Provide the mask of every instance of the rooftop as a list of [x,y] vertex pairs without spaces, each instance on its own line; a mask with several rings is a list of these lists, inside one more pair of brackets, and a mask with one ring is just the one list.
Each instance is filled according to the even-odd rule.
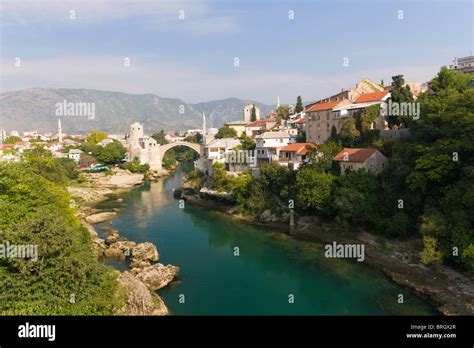
[[358,97],[355,101],[355,103],[361,103],[377,101],[381,101],[388,95],[388,91],[380,91],[382,92],[365,93]]
[[289,138],[291,137],[289,133],[280,131],[276,132],[266,132],[255,137],[257,139],[267,139],[284,138]]
[[295,143],[286,146],[279,150],[281,151],[290,152],[295,152],[300,155],[306,155],[309,150],[308,151],[307,147],[311,147],[315,149],[317,149],[317,147],[315,144],[311,143]]
[[346,161],[351,162],[364,162],[377,151],[377,149],[369,148],[344,148],[342,151],[337,154],[334,158],[334,160],[339,161],[345,161],[344,157],[348,154],[348,157]]

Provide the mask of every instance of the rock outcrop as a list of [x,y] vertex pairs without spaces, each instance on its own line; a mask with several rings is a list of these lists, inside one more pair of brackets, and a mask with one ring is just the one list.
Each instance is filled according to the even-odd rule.
[[85,219],[87,223],[94,224],[106,221],[107,220],[116,216],[118,214],[115,212],[103,212],[101,213],[95,214],[87,216]]
[[150,290],[155,291],[164,287],[170,283],[175,277],[179,272],[179,267],[171,265],[165,265],[158,263],[138,271],[134,271],[133,273],[136,273],[136,278],[144,283]]
[[169,314],[168,310],[163,301],[158,295],[150,291],[145,284],[128,272],[123,272],[118,276],[119,290],[124,290],[125,296],[125,305],[115,313],[119,315],[141,316],[152,315],[161,316]]
[[155,245],[146,241],[145,243],[139,243],[132,249],[130,267],[133,268],[137,267],[142,268],[149,266],[154,262],[157,262],[159,259],[159,254]]

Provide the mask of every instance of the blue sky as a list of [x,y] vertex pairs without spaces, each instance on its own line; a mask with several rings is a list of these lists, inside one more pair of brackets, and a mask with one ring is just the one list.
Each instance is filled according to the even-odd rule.
[[[1,59],[0,92],[36,87],[90,88],[135,93],[153,93],[167,97],[177,97],[189,102],[196,102],[231,97],[247,98],[273,104],[278,94],[282,102],[291,103],[300,93],[304,100],[316,99],[352,86],[365,76],[378,82],[382,79],[387,83],[392,75],[403,73],[408,81],[425,81],[435,74],[441,65],[448,65],[454,56],[468,56],[473,50],[473,0],[423,1],[419,0],[401,1],[360,0],[346,1],[312,0],[294,1],[162,1],[140,0],[25,1],[1,0]],[[21,67],[14,66],[16,57],[21,59]],[[125,57],[130,58],[130,67],[124,67]],[[348,57],[350,66],[343,67],[343,59]],[[75,10],[76,19],[70,19],[70,10]],[[294,19],[289,19],[289,10],[294,10]],[[184,10],[184,19],[179,19],[180,10]],[[236,56],[241,66],[233,66]]]

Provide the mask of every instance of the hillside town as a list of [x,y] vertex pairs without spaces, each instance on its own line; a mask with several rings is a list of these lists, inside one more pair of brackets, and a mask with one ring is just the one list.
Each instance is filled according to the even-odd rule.
[[[183,143],[189,138],[199,135],[202,148],[201,156],[195,163],[196,168],[205,173],[211,174],[214,163],[223,163],[227,171],[236,173],[249,170],[258,177],[260,167],[274,162],[295,170],[309,162],[308,152],[317,152],[319,145],[324,143],[332,136],[337,136],[344,132],[344,125],[349,120],[353,120],[375,107],[378,114],[370,124],[370,130],[376,130],[381,138],[386,139],[400,138],[409,135],[409,128],[389,125],[388,118],[390,109],[391,85],[386,86],[364,79],[351,88],[344,89],[340,92],[304,106],[299,97],[299,105],[280,105],[278,96],[275,111],[265,116],[261,116],[260,109],[254,105],[246,105],[242,112],[242,119],[227,123],[220,129],[206,127],[206,117],[203,113],[203,127],[179,132],[166,132],[164,138],[168,144]],[[37,146],[50,151],[55,158],[68,158],[74,160],[80,168],[85,169],[98,165],[88,154],[81,150],[81,145],[87,139],[85,135],[66,134],[62,129],[60,118],[58,121],[57,134],[47,133],[41,134],[36,131],[21,132],[13,130],[8,133],[4,130],[0,130],[0,161],[18,161],[24,151]],[[134,158],[138,158],[141,164],[149,164],[151,169],[161,169],[159,145],[151,136],[144,135],[144,127],[139,123],[133,123],[127,135],[111,134],[96,144],[103,147],[115,141],[119,142],[127,149],[127,156],[123,161],[130,161]],[[345,148],[332,158],[339,163],[342,171],[363,168],[370,172],[379,173],[388,166],[388,160],[379,150],[372,148]],[[422,84],[414,82],[405,84],[412,91],[414,99],[429,88],[429,82]],[[255,145],[242,146],[246,139]]]

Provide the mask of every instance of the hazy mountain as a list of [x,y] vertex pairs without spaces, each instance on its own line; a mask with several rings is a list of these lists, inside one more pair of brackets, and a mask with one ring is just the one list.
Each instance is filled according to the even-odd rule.
[[260,116],[263,117],[269,114],[275,107],[267,105],[257,102],[248,100],[244,100],[236,98],[227,98],[227,99],[191,104],[194,109],[205,113],[208,120],[209,127],[218,127],[227,122],[242,120],[244,107],[249,104],[253,104],[260,109]]
[[84,89],[55,89],[35,88],[0,94],[0,129],[25,131],[30,130],[36,130],[40,132],[56,132],[58,116],[56,114],[57,103],[61,103],[65,100],[69,103],[95,103],[95,116],[92,120],[86,116],[60,116],[64,133],[75,134],[85,133],[93,129],[98,129],[113,133],[123,133],[127,131],[129,124],[136,121],[144,123],[146,133],[151,133],[160,129],[169,130],[181,130],[200,127],[202,123],[201,111],[206,113],[209,127],[219,127],[225,122],[238,120],[242,119],[242,109],[246,104],[253,103],[260,108],[263,115],[268,114],[272,107],[256,102],[232,98],[193,104],[189,104],[180,99],[165,98],[150,94],[137,95],[124,93]]

